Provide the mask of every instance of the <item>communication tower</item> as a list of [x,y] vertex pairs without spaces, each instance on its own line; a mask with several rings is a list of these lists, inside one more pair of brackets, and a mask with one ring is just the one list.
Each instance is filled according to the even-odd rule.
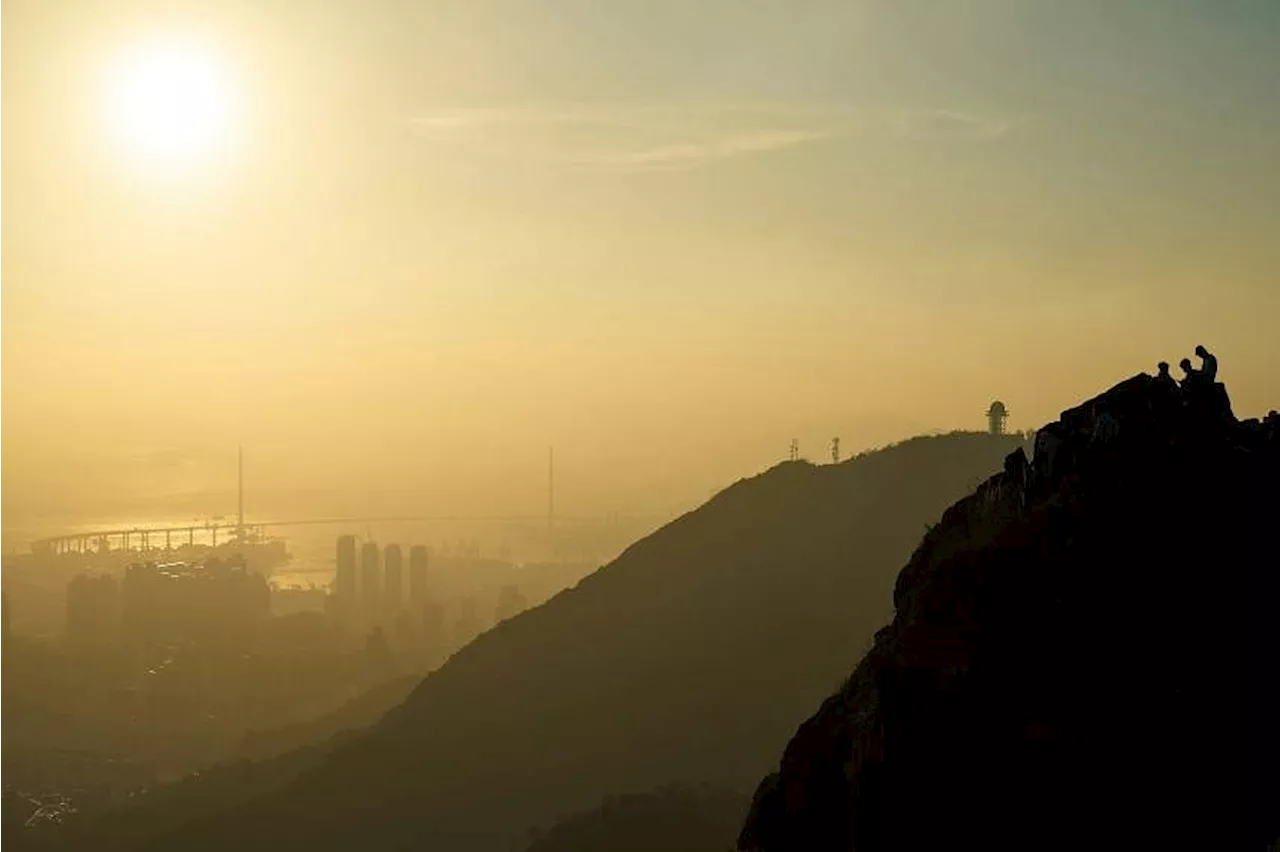
[[793,438],[790,443],[789,456],[789,460],[793,462],[799,460],[799,444],[798,439]]
[[1002,401],[997,400],[992,402],[986,413],[988,420],[990,434],[995,435],[1001,435],[1005,434],[1005,426],[1009,413],[1005,405]]
[[840,438],[837,436],[832,439],[831,448],[832,463],[837,465],[840,461]]

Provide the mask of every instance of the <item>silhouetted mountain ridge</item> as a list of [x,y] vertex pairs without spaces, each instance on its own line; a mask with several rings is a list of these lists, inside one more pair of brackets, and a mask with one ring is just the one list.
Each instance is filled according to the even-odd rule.
[[248,732],[235,753],[237,759],[260,760],[272,758],[291,751],[326,741],[342,732],[362,729],[377,722],[382,716],[402,702],[421,679],[415,675],[401,675],[378,684],[349,700],[333,710],[316,718],[269,730]]
[[761,782],[739,848],[764,852],[821,850],[1018,849],[1260,849],[1280,839],[1277,741],[1280,565],[1274,529],[1280,514],[1280,419],[1236,421],[1222,386],[1185,391],[1139,374],[1041,429],[1032,461],[1014,452],[1002,472],[947,510],[902,570],[894,591],[896,615],[842,688],[800,727],[783,753],[780,770]]
[[524,852],[709,852],[727,852],[750,802],[744,794],[708,787],[678,787],[674,786],[645,793],[607,798],[597,807],[564,820],[536,838]]
[[[619,558],[545,604],[498,625],[451,658],[376,726],[343,744],[288,786],[210,816],[189,800],[187,826],[153,839],[152,849],[382,849],[415,847],[506,851],[526,839],[527,832],[598,804],[603,795],[642,792],[679,782],[749,791],[786,741],[797,718],[835,686],[888,614],[893,577],[929,520],[993,469],[1021,439],[975,433],[915,439],[835,466],[788,462],[730,487],[703,506],[633,545]],[[113,848],[113,837],[85,827],[98,848]]]

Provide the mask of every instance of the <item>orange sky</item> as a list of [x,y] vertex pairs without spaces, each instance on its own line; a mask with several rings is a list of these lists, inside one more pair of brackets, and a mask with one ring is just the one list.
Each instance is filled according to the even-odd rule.
[[[930,430],[978,426],[992,397],[1008,402],[1015,428],[1034,428],[1085,396],[1204,342],[1217,353],[1240,415],[1279,405],[1280,205],[1277,13],[1274,4],[1150,2],[892,4],[885,2],[788,4],[378,3],[149,4],[6,2],[3,32],[3,505],[6,526],[27,515],[107,513],[174,494],[229,491],[236,444],[247,446],[257,495],[278,514],[306,514],[313,505],[469,513],[542,511],[547,446],[557,446],[564,512],[665,512],[784,457],[792,436],[816,459],[835,434],[849,451]],[[111,65],[160,37],[206,46],[235,96],[232,148],[163,169],[114,145],[104,98]]]

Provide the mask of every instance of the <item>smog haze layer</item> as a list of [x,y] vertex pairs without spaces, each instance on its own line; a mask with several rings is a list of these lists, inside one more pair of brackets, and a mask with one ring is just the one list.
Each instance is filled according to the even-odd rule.
[[1203,342],[1219,356],[1241,416],[1261,414],[1280,389],[1274,317],[1280,316],[1280,175],[1273,162],[1280,133],[1280,7],[1268,2],[1088,2],[536,3],[532,2],[62,3],[6,2],[3,35],[3,506],[6,528],[29,518],[233,510],[236,446],[246,446],[252,510],[278,515],[355,511],[534,514],[545,510],[547,447],[557,448],[557,508],[567,513],[669,512],[703,500],[711,489],[782,459],[792,437],[816,460],[838,434],[847,452],[935,429],[979,428],[990,400],[1005,400],[1015,429],[1034,428],[1162,354],[1173,364]]

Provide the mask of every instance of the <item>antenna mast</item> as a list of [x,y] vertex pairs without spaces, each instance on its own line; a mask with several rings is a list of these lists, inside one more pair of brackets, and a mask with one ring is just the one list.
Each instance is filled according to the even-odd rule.
[[837,436],[832,439],[831,450],[832,462],[837,465],[840,461],[840,438]]

